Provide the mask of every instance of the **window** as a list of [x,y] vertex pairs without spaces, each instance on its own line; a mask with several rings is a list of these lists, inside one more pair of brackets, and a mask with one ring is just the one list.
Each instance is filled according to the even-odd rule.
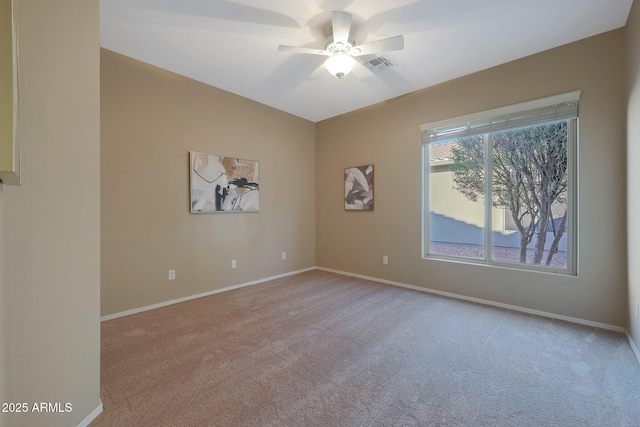
[[421,126],[423,137],[424,201],[424,257],[462,261],[572,274],[577,272],[576,239],[576,168],[577,120],[579,91],[567,94]]

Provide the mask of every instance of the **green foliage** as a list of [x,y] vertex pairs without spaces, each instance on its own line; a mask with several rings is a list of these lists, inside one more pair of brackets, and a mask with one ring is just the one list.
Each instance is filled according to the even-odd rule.
[[[541,264],[548,230],[554,233],[554,241],[547,257],[547,266],[557,251],[557,245],[566,228],[567,155],[568,151],[567,122],[558,122],[498,132],[489,135],[491,151],[491,182],[493,206],[509,210],[521,235],[520,262],[526,262],[526,247],[532,241],[533,235],[537,235],[536,248],[533,263]],[[485,195],[485,135],[460,138],[457,145],[453,150],[453,163],[451,167],[456,188],[470,200],[474,202]],[[554,218],[561,218],[559,226],[554,222]]]
[[454,173],[454,180],[457,189],[473,202],[477,202],[479,197],[484,196],[485,180],[485,145],[483,136],[474,136],[458,140],[459,147],[453,148],[453,163],[450,168]]

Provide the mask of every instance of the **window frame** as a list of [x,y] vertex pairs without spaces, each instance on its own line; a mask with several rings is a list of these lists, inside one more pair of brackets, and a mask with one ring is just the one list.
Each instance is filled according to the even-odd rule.
[[[477,265],[483,265],[527,271],[534,271],[578,276],[578,184],[578,103],[581,92],[575,91],[563,94],[440,121],[421,125],[420,129],[423,135],[422,148],[422,183],[423,187],[422,198],[422,259],[438,260]],[[438,141],[446,141],[448,133],[460,133],[464,127],[470,128],[478,124],[489,123],[493,118],[507,122],[511,116],[523,118],[529,111],[550,109],[568,103],[575,103],[575,115],[559,120],[566,120],[568,144],[567,149],[567,209],[570,220],[566,230],[567,248],[567,259],[566,268],[562,268],[533,264],[511,263],[492,259],[492,227],[493,205],[485,202],[484,235],[484,259],[469,258],[436,254],[430,253],[430,179],[431,169],[429,149],[435,135]],[[493,133],[501,129],[494,129],[486,132],[474,133],[478,135],[485,135],[485,152],[491,153],[490,146]],[[489,173],[485,173],[485,196],[485,200],[492,200],[492,184]],[[492,155],[487,155],[485,159],[485,171],[492,171]],[[550,122],[550,120],[526,124],[525,127]],[[523,126],[505,126],[502,130],[522,128]],[[455,135],[450,139],[456,139]]]

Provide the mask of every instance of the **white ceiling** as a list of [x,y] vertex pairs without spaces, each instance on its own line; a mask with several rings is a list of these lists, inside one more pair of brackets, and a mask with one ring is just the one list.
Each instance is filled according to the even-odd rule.
[[[100,0],[101,46],[105,48],[242,96],[315,122],[526,56],[624,26],[633,0],[270,0]],[[395,65],[376,74],[357,63],[352,73],[339,80],[329,74],[322,65],[326,57],[278,52],[278,44],[323,48],[329,34],[332,9],[353,14],[351,37],[359,44],[401,34],[405,41],[405,49],[383,54]],[[366,62],[376,56],[359,57]]]

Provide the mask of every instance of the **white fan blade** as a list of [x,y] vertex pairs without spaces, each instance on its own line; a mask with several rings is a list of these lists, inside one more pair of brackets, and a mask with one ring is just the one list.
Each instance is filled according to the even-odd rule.
[[397,50],[400,50],[404,48],[404,40],[402,35],[392,37],[368,43],[354,47],[351,52],[351,56],[360,56],[365,55],[385,52]]
[[300,47],[291,46],[283,45],[278,45],[278,51],[283,52],[302,53],[306,54],[325,55],[330,55],[327,51],[319,49]]
[[334,43],[340,43],[347,44],[349,36],[352,20],[352,15],[348,13],[336,11],[332,11],[332,25],[333,37]]

